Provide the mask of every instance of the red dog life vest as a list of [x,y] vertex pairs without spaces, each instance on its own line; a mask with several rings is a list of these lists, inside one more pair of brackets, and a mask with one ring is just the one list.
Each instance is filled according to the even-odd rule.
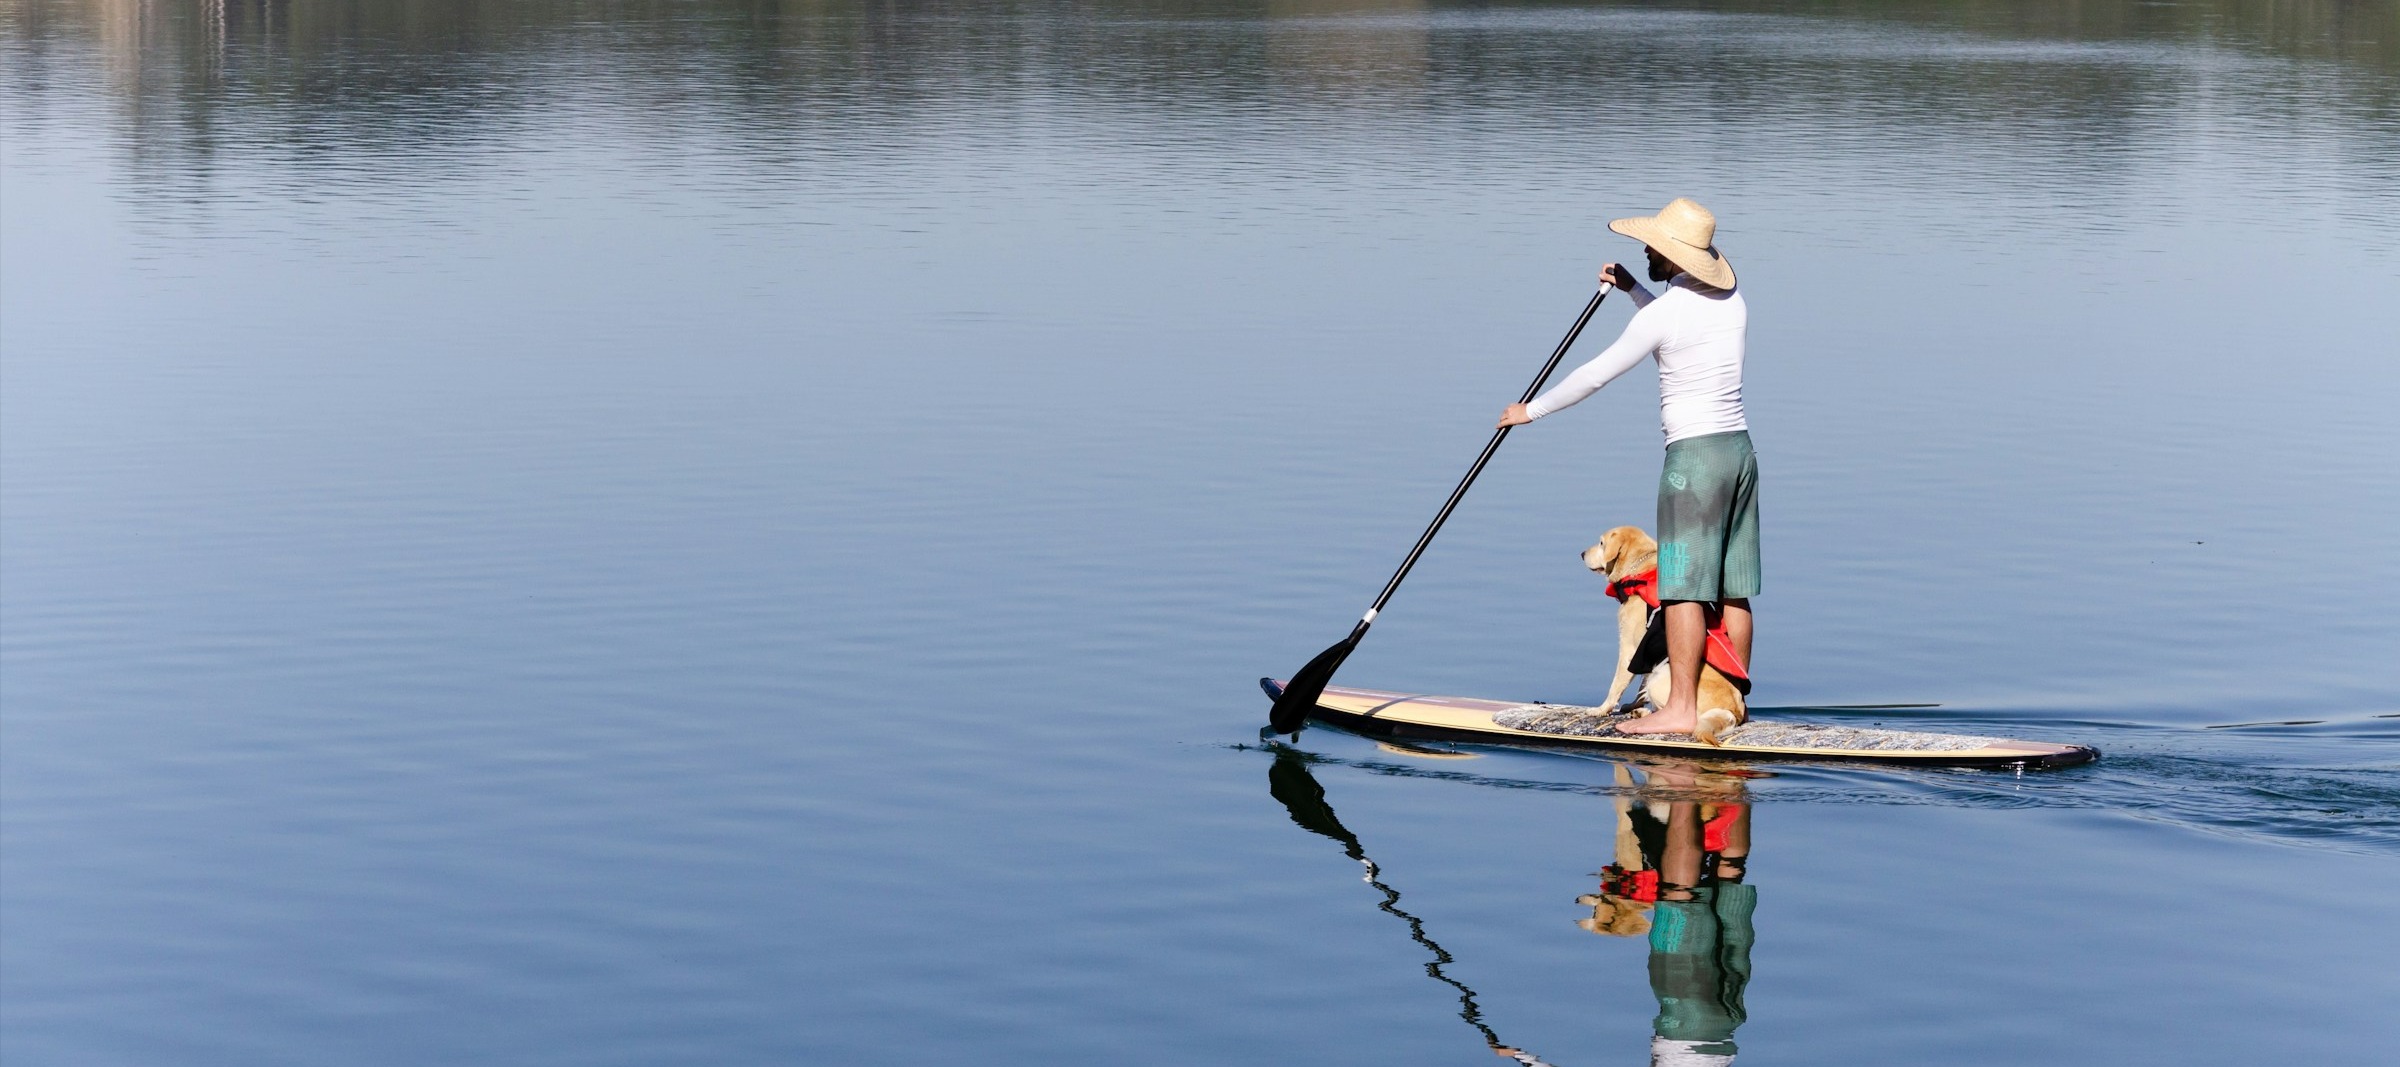
[[[1648,674],[1666,659],[1664,619],[1657,593],[1657,569],[1653,568],[1612,581],[1607,588],[1608,595],[1621,600],[1636,595],[1651,608],[1645,635],[1625,667],[1632,674]],[[1745,697],[1751,690],[1750,678],[1725,629],[1722,608],[1715,604],[1705,606],[1707,628],[1704,659],[1707,664],[1719,670]]]

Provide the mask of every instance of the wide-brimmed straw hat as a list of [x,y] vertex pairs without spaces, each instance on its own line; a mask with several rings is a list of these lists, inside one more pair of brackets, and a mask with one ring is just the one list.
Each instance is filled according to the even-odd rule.
[[1609,224],[1610,230],[1643,242],[1682,269],[1694,279],[1718,289],[1731,290],[1736,284],[1735,273],[1727,260],[1713,245],[1716,217],[1705,208],[1688,198],[1676,198],[1654,216],[1616,219]]

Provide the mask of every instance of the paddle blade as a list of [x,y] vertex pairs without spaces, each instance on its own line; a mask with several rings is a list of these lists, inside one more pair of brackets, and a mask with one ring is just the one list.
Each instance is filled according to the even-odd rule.
[[1278,734],[1296,734],[1302,728],[1334,674],[1357,645],[1359,635],[1354,633],[1349,637],[1324,650],[1292,676],[1270,710],[1270,728]]

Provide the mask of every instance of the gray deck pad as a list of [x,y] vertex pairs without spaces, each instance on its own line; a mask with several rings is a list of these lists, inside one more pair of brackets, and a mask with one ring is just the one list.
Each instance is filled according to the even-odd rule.
[[[1725,746],[1796,748],[1836,751],[1958,751],[1979,749],[2004,743],[2003,739],[1981,736],[1895,730],[1799,722],[1751,721],[1718,735]],[[1608,714],[1588,707],[1532,704],[1493,713],[1494,723],[1510,728],[1560,736],[1619,737],[1616,727],[1635,718],[1628,713]],[[1667,734],[1634,736],[1684,738],[1689,735]]]

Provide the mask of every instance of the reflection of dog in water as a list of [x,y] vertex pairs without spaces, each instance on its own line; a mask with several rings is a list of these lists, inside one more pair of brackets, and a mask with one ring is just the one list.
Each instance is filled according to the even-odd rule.
[[1643,786],[1637,787],[1628,766],[1614,768],[1618,787],[1612,862],[1594,876],[1601,878],[1600,892],[1578,896],[1576,903],[1593,908],[1592,917],[1577,920],[1577,925],[1596,934],[1633,937],[1651,930],[1651,911],[1660,900],[1689,900],[1694,889],[1742,883],[1746,873],[1749,812],[1739,771],[1731,775],[1708,772],[1686,763],[1652,767]]
[[1744,994],[1749,977],[1756,891],[1743,882],[1749,850],[1749,810],[1738,779],[1708,774],[1686,764],[1651,768],[1640,797],[1633,796],[1631,771],[1619,765],[1615,859],[1601,874],[1601,892],[1577,897],[1577,903],[1594,908],[1591,918],[1576,921],[1586,931],[1615,936],[1649,935],[1649,978],[1660,1009],[1653,1021],[1652,1064],[1729,1066],[1735,1056],[1734,1031],[1746,1018]]
[[[1615,797],[1616,821],[1613,862],[1596,875],[1602,879],[1602,893],[1580,895],[1575,903],[1594,908],[1591,917],[1577,920],[1577,925],[1590,932],[1610,936],[1637,936],[1649,932],[1651,925],[1649,913],[1655,901],[1655,861],[1645,856],[1632,818],[1633,800],[1622,792],[1633,784],[1629,770],[1620,764],[1615,770],[1620,793]],[[1631,879],[1636,872],[1649,872],[1652,891],[1647,894],[1623,892],[1629,888],[1639,888]],[[1663,813],[1654,813],[1645,808],[1644,814],[1656,822]]]
[[1576,920],[1576,925],[1590,932],[1610,936],[1639,936],[1650,931],[1651,921],[1648,914],[1649,904],[1636,902],[1627,898],[1600,894],[1586,894],[1577,898],[1577,903],[1593,907],[1593,915],[1589,918]]
[[[1640,592],[1645,588],[1655,589],[1657,541],[1638,527],[1622,526],[1611,529],[1581,555],[1586,567],[1609,578],[1609,594],[1619,601],[1616,671],[1603,708],[1615,709],[1634,675],[1638,652],[1646,661],[1647,680],[1642,690],[1644,705],[1637,713],[1645,715],[1667,704],[1673,686],[1670,670],[1657,660],[1663,652],[1663,623],[1659,608]],[[1692,736],[1711,745],[1720,744],[1719,735],[1746,720],[1745,691],[1714,664],[1702,662],[1698,690],[1699,718]]]

